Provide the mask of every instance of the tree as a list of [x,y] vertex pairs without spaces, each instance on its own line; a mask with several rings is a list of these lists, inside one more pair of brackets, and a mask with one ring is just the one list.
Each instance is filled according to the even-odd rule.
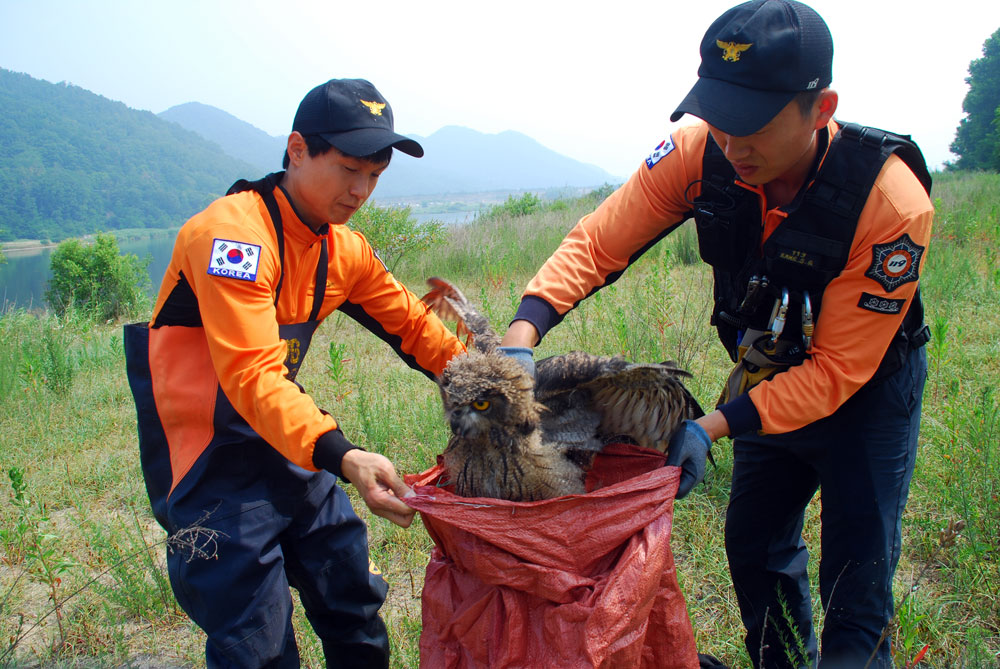
[[956,132],[956,138],[949,149],[961,158],[953,165],[959,169],[974,169],[1000,171],[1000,28],[984,42],[982,57],[971,62],[966,80],[970,88],[963,102],[963,111],[968,115],[961,120]]
[[367,202],[352,216],[349,223],[350,227],[363,234],[371,246],[376,250],[389,271],[393,273],[403,256],[423,251],[442,240],[444,232],[444,224],[433,220],[419,222],[412,216],[410,207],[380,207]]
[[80,308],[103,320],[112,319],[135,312],[146,305],[146,291],[151,283],[147,271],[149,260],[141,261],[133,254],[121,256],[116,238],[110,234],[97,234],[94,245],[88,246],[75,239],[61,243],[53,253],[50,262],[52,273],[45,296],[50,306],[61,316],[69,307]]

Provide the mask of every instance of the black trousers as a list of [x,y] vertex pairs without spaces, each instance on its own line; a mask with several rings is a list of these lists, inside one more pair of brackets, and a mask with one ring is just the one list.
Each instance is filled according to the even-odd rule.
[[[888,377],[866,384],[833,415],[788,434],[762,436],[754,434],[735,439],[732,487],[726,522],[726,550],[746,632],[746,646],[755,667],[813,667],[818,659],[807,570],[808,553],[801,535],[805,507],[819,488],[821,496],[821,557],[819,565],[820,598],[825,612],[819,666],[825,669],[864,667],[893,611],[892,580],[901,550],[901,520],[914,467],[922,397],[927,368],[924,348],[911,351],[903,367]],[[888,639],[881,646],[871,667],[892,667]]]
[[[270,494],[266,496],[230,489],[221,499],[210,494],[219,490],[202,482],[204,497],[188,496],[169,505],[169,522],[175,529],[196,524],[217,532],[215,540],[207,542],[203,533],[200,553],[178,547],[168,553],[168,571],[175,596],[187,614],[207,633],[206,656],[207,667],[299,667],[299,658],[292,627],[292,602],[289,586],[297,588],[309,622],[321,640],[328,667],[376,668],[388,666],[389,646],[386,628],[378,614],[388,587],[369,561],[366,526],[352,509],[349,499],[329,472],[317,472],[302,486],[276,468],[267,484]],[[282,481],[296,495],[283,494],[274,488],[276,479]]]

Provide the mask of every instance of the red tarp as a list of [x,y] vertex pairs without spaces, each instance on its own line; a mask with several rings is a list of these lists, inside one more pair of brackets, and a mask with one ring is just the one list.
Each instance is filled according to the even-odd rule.
[[426,572],[422,601],[421,668],[513,667],[623,667],[698,667],[693,634],[669,544],[679,467],[663,467],[664,454],[628,445],[610,445],[598,456],[587,480],[588,494],[527,503],[457,496],[446,487],[437,487],[441,466],[405,478],[417,495],[404,500],[419,512],[435,545]]

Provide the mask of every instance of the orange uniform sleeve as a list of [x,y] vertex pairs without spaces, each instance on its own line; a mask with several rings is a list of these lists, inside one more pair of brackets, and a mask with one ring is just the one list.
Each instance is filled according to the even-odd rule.
[[[892,155],[885,163],[860,216],[847,265],[825,290],[810,358],[751,389],[749,396],[759,414],[763,431],[776,434],[794,430],[832,414],[865,383],[873,376],[900,326],[915,293],[919,273],[931,235],[933,208],[923,188],[904,162]],[[881,265],[888,260],[886,249],[895,248],[905,235],[920,251],[913,267],[899,270],[910,273],[904,283],[880,280]],[[897,304],[896,313],[872,310],[860,306],[874,297]]]
[[707,130],[703,125],[680,128],[656,150],[661,154],[651,166],[652,158],[642,165],[623,186],[613,193],[592,213],[582,218],[528,284],[521,307],[515,317],[530,320],[542,336],[581,300],[595,290],[613,282],[624,269],[687,217],[691,207],[687,199],[698,195],[696,187],[685,193],[689,183],[699,178]]
[[431,377],[439,375],[453,355],[465,352],[465,347],[428,307],[389,272],[362,234],[343,226],[334,226],[331,232],[331,248],[337,248],[339,253],[351,259],[350,264],[337,265],[331,264],[326,304],[324,310],[338,308],[388,343],[407,364]]

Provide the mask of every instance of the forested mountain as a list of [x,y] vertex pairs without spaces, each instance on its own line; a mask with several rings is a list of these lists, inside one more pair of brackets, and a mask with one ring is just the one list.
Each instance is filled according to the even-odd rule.
[[[0,241],[41,238],[56,241],[99,231],[127,228],[161,228],[177,226],[221,194],[238,178],[255,178],[280,169],[285,137],[273,137],[224,111],[197,102],[176,106],[159,115],[134,109],[67,83],[54,84],[0,68]],[[450,125],[425,138],[414,136],[425,147],[426,157],[418,160],[396,151],[392,165],[381,180],[375,198],[577,186],[590,187],[621,181],[603,170],[556,153],[523,134],[511,131],[491,135]]]
[[102,230],[138,227],[175,227],[223,193],[236,178],[256,174],[259,170],[222,152],[219,146],[176,124],[71,85],[50,83],[0,68],[0,226],[0,241],[19,239],[61,239]]

